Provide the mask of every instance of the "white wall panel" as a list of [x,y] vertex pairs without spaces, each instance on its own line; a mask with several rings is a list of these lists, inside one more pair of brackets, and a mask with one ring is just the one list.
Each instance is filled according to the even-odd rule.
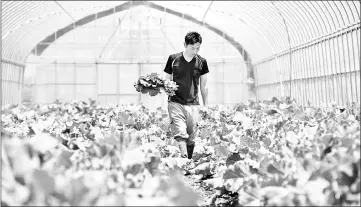
[[117,78],[116,74],[117,66],[114,64],[99,64],[98,67],[99,67],[98,80],[98,92],[101,94],[116,94],[117,90]]
[[56,69],[56,78],[57,78],[56,82],[59,84],[63,84],[63,83],[67,84],[71,83],[75,83],[75,72],[74,68],[75,68],[74,64],[57,64],[55,65]]
[[75,65],[76,71],[76,83],[94,83],[95,77],[95,65],[93,64],[77,64]]

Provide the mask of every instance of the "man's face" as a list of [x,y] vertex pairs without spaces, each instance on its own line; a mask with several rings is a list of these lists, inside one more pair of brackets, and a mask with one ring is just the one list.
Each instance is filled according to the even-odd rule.
[[196,55],[199,52],[200,48],[201,43],[200,45],[200,43],[196,43],[192,45],[190,44],[188,45],[184,44],[185,46],[185,50],[186,54],[192,57]]

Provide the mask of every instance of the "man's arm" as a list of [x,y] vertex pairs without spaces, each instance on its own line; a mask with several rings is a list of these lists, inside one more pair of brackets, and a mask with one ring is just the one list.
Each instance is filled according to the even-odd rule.
[[208,105],[208,87],[207,78],[207,74],[205,74],[200,76],[200,88],[203,101],[204,105]]
[[165,74],[165,78],[169,80],[172,80],[172,57],[171,54],[168,58],[167,62],[164,69]]

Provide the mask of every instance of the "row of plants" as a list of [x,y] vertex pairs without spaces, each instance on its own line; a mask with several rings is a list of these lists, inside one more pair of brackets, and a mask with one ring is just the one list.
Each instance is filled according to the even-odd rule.
[[216,189],[216,194],[208,201],[208,206],[279,205],[360,205],[360,108],[357,104],[344,108],[334,105],[318,107],[298,105],[294,99],[286,98],[258,102],[250,101],[231,107],[221,105],[201,106],[199,112],[201,116],[193,159],[180,158],[176,142],[170,137],[168,112],[161,108],[152,111],[141,105],[101,106],[91,100],[87,101],[56,102],[52,104],[29,107],[13,105],[2,109],[2,138],[3,188],[2,205],[9,205],[160,205],[197,205],[200,199],[198,195],[183,182],[184,174],[198,178],[204,187]]

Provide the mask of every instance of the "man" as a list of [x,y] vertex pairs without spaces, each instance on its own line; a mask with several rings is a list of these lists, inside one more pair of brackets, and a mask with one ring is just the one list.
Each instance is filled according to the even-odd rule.
[[198,95],[199,87],[200,89],[204,105],[208,105],[208,94],[207,79],[208,67],[206,59],[198,55],[202,41],[202,38],[200,34],[196,32],[190,32],[186,34],[184,43],[185,51],[170,55],[164,70],[167,79],[173,80],[179,86],[174,96],[168,96],[168,111],[170,119],[170,125],[171,131],[176,141],[178,142],[181,153],[181,157],[191,159],[195,145],[194,139],[197,131],[197,124],[199,115],[198,108],[200,104]]

